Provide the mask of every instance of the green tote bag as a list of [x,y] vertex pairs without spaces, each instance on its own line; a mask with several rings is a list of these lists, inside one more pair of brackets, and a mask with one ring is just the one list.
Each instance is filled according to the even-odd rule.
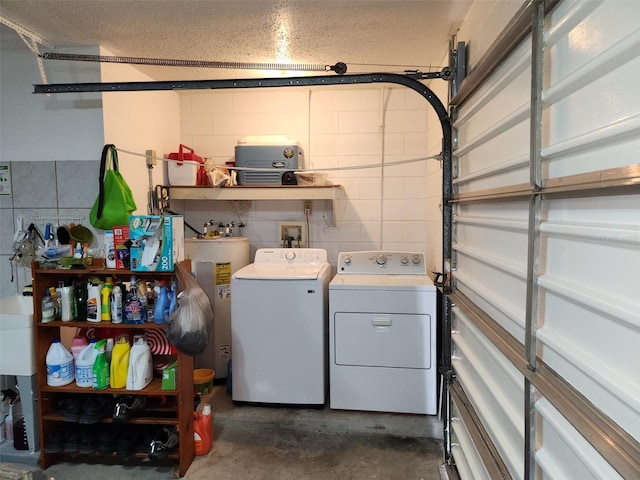
[[96,228],[107,230],[119,225],[128,225],[130,215],[137,209],[131,190],[118,170],[117,148],[112,144],[108,144],[103,147],[100,167],[99,186],[99,194],[95,201],[90,213],[90,224]]

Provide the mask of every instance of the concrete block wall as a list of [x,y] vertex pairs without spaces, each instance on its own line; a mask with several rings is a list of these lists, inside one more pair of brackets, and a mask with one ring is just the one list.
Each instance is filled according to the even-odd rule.
[[[181,141],[220,165],[234,159],[234,148],[240,138],[251,135],[284,135],[299,142],[305,153],[304,169],[321,169],[333,184],[344,186],[346,197],[342,220],[336,227],[330,226],[330,212],[323,201],[313,201],[310,220],[311,247],[326,248],[331,262],[335,263],[339,251],[356,250],[404,250],[425,252],[430,260],[429,268],[438,266],[440,233],[429,235],[429,229],[437,225],[440,214],[435,198],[440,198],[440,163],[435,159],[396,164],[440,153],[440,143],[429,146],[427,130],[440,128],[438,123],[430,124],[431,107],[419,94],[403,87],[377,86],[227,90],[181,94]],[[171,204],[185,214],[187,222],[198,228],[208,220],[246,224],[242,235],[249,237],[253,254],[257,248],[277,246],[277,221],[304,221],[303,201],[255,201],[251,203],[188,201]]]

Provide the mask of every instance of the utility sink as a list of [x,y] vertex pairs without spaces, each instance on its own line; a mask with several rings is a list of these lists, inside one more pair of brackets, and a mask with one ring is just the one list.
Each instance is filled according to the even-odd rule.
[[0,375],[15,375],[32,376],[36,371],[33,324],[33,298],[26,296],[14,296],[0,299]]

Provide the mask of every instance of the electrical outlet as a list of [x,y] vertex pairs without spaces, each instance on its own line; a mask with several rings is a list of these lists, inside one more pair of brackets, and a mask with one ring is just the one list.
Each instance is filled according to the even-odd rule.
[[310,215],[312,214],[312,202],[309,200],[305,200],[304,203],[303,212],[306,216],[307,212],[309,216]]
[[289,222],[278,222],[278,241],[280,247],[305,248],[307,244],[307,241],[304,223],[300,222],[291,221]]

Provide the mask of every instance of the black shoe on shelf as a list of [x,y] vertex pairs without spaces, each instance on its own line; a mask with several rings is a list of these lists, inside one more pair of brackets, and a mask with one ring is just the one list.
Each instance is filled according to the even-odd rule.
[[64,449],[64,445],[66,437],[66,430],[67,426],[62,424],[58,424],[53,427],[53,429],[47,439],[44,449],[44,453],[62,453]]
[[95,454],[97,450],[99,438],[98,437],[99,429],[95,426],[87,426],[89,425],[83,427],[80,433],[80,437],[79,441],[78,448],[79,453],[88,455]]
[[98,434],[98,442],[97,449],[98,453],[105,454],[111,454],[115,452],[117,447],[117,443],[118,435],[115,427],[111,425],[101,425]]
[[91,395],[86,401],[79,418],[79,424],[92,424],[99,423],[104,418],[109,416],[113,409],[113,398],[109,396],[95,395]]
[[155,438],[159,436],[160,427],[156,425],[140,425],[139,427],[140,435],[139,440],[136,446],[136,452],[143,453],[148,455],[150,451],[150,447]]
[[149,458],[153,460],[162,460],[166,458],[168,454],[177,449],[179,441],[178,433],[175,428],[164,426],[159,432],[158,436],[151,442],[149,452]]
[[86,398],[82,395],[71,395],[69,396],[58,396],[54,401],[54,407],[58,412],[62,414],[65,422],[78,422],[86,402]]
[[116,455],[121,458],[125,459],[135,454],[137,445],[140,438],[140,433],[138,428],[120,428],[116,448]]
[[78,451],[80,439],[80,433],[78,429],[74,427],[71,427],[66,429],[64,441],[64,450],[63,448],[64,453],[77,453]]
[[112,420],[115,422],[127,422],[137,413],[144,409],[146,405],[146,396],[127,395],[123,395],[116,398],[114,407]]

